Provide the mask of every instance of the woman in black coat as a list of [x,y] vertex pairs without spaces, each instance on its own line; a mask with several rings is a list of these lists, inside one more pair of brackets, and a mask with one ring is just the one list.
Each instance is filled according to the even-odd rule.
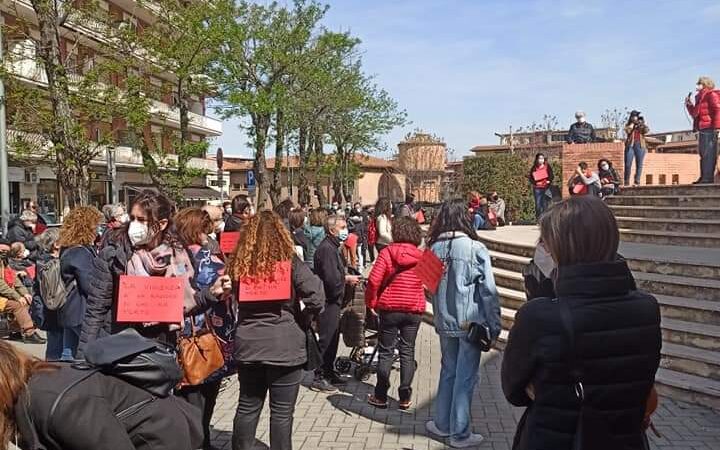
[[68,365],[56,366],[32,358],[9,343],[0,340],[0,411],[0,448],[4,448],[7,442],[15,443],[24,450],[79,450],[102,449],[125,450],[193,450],[199,448],[201,440],[199,411],[185,402],[172,396],[161,398],[154,397],[148,392],[115,377],[96,372],[74,369]]
[[57,322],[62,331],[62,348],[61,359],[72,360],[77,356],[77,351],[89,293],[91,280],[91,271],[93,262],[97,255],[94,243],[97,237],[97,228],[104,216],[93,206],[73,208],[64,220],[57,244],[60,248],[60,272],[67,294],[67,301],[57,312]]
[[[310,321],[322,310],[325,300],[322,283],[295,253],[292,237],[277,214],[269,211],[263,211],[248,220],[244,226],[234,254],[227,266],[238,294],[238,323],[235,336],[234,356],[238,366],[240,392],[233,430],[232,450],[249,450],[255,447],[255,437],[259,418],[268,392],[270,396],[270,447],[274,450],[290,450],[292,446],[292,428],[294,411],[304,367],[310,370],[308,357],[311,350],[306,347],[312,332],[306,334]],[[274,286],[287,288],[287,293],[280,289],[269,297],[247,297],[252,292],[261,293],[260,287],[244,288],[256,280],[268,280],[272,276]],[[284,263],[289,271],[283,279],[279,279]]]
[[645,448],[643,423],[646,406],[660,361],[661,337],[659,306],[655,298],[638,290],[627,264],[617,256],[619,234],[614,215],[600,199],[590,196],[572,197],[554,207],[540,220],[541,241],[557,265],[554,279],[556,298],[534,298],[517,312],[504,355],[502,370],[502,386],[506,397],[513,405],[528,407],[519,424],[513,448],[523,450],[569,450],[574,448],[632,450]]

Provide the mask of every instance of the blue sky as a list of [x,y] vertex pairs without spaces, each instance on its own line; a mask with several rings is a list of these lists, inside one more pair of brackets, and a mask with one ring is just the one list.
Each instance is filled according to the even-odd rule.
[[[641,110],[653,131],[691,128],[683,107],[683,99],[694,86],[699,75],[708,75],[720,82],[720,2],[716,0],[595,1],[497,0],[331,0],[325,23],[332,30],[349,30],[361,39],[364,66],[408,113],[411,124],[386,136],[385,140],[392,151],[407,132],[418,127],[442,136],[459,157],[467,153],[473,145],[498,143],[494,133],[538,121],[544,114],[556,114],[563,127],[571,122],[576,109],[586,110],[590,122],[599,122],[601,113],[607,108],[624,107]],[[226,121],[223,135],[212,144],[222,146],[226,154],[250,156],[245,130],[238,129],[239,121]]]

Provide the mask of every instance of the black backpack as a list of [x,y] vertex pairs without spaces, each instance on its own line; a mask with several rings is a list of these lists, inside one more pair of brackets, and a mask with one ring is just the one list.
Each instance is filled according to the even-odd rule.
[[53,311],[60,310],[67,300],[68,294],[72,289],[76,283],[74,279],[69,288],[66,287],[62,279],[60,258],[53,258],[40,266],[39,275],[39,281],[40,295],[45,306],[48,310]]

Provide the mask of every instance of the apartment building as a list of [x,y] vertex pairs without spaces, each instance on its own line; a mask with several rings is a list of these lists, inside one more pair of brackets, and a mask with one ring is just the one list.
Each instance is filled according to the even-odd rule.
[[[124,124],[118,119],[108,123],[87,123],[86,127],[89,138],[99,140],[104,133],[112,133],[116,145],[112,148],[102,148],[91,166],[92,182],[91,203],[100,206],[112,200],[130,203],[137,192],[151,185],[151,180],[139,170],[142,166],[141,156],[131,146]],[[11,213],[18,213],[28,200],[37,200],[43,213],[51,220],[58,220],[65,203],[51,164],[28,165],[13,155],[13,142],[20,133],[12,128],[11,117],[8,116],[8,137]],[[48,84],[45,72],[37,63],[36,52],[39,31],[31,29],[29,35],[15,36],[7,31],[20,20],[34,24],[34,12],[30,0],[2,0],[0,8],[3,31],[3,50],[8,57],[4,62],[12,74],[20,81],[41,87]],[[71,61],[70,77],[80,77],[93,67],[103,34],[96,32],[101,24],[75,20],[71,14],[64,26],[61,42],[61,53]],[[153,99],[151,109],[152,119],[144,133],[153,137],[153,142],[171,152],[172,135],[179,135],[180,117],[172,94],[162,94]],[[98,5],[114,22],[132,26],[139,32],[154,20],[152,9],[140,6],[135,0],[99,0]],[[202,141],[222,135],[222,123],[208,116],[204,97],[193,97],[190,106],[190,138],[195,141]],[[186,195],[188,202],[201,202],[219,198],[219,192],[206,186],[205,178],[196,181]],[[173,73],[163,73],[149,77],[149,82],[159,88],[173,81]],[[190,165],[209,171],[216,171],[215,160],[207,158],[194,158]],[[122,81],[119,76],[111,80],[119,86]],[[26,139],[35,137],[24,135]]]

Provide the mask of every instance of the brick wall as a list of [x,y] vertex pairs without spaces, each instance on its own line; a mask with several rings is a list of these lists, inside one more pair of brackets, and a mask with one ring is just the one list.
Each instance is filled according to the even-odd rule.
[[[689,184],[697,180],[700,176],[699,169],[699,156],[696,154],[647,153],[645,157],[641,184],[648,184],[649,180],[653,185],[662,184]],[[635,165],[633,163],[633,175]]]
[[561,152],[562,176],[562,191],[564,197],[569,196],[566,186],[568,181],[580,162],[584,161],[591,167],[597,170],[597,163],[599,159],[606,158],[612,162],[622,180],[623,175],[624,145],[620,142],[613,142],[611,143],[573,144],[563,144]]

